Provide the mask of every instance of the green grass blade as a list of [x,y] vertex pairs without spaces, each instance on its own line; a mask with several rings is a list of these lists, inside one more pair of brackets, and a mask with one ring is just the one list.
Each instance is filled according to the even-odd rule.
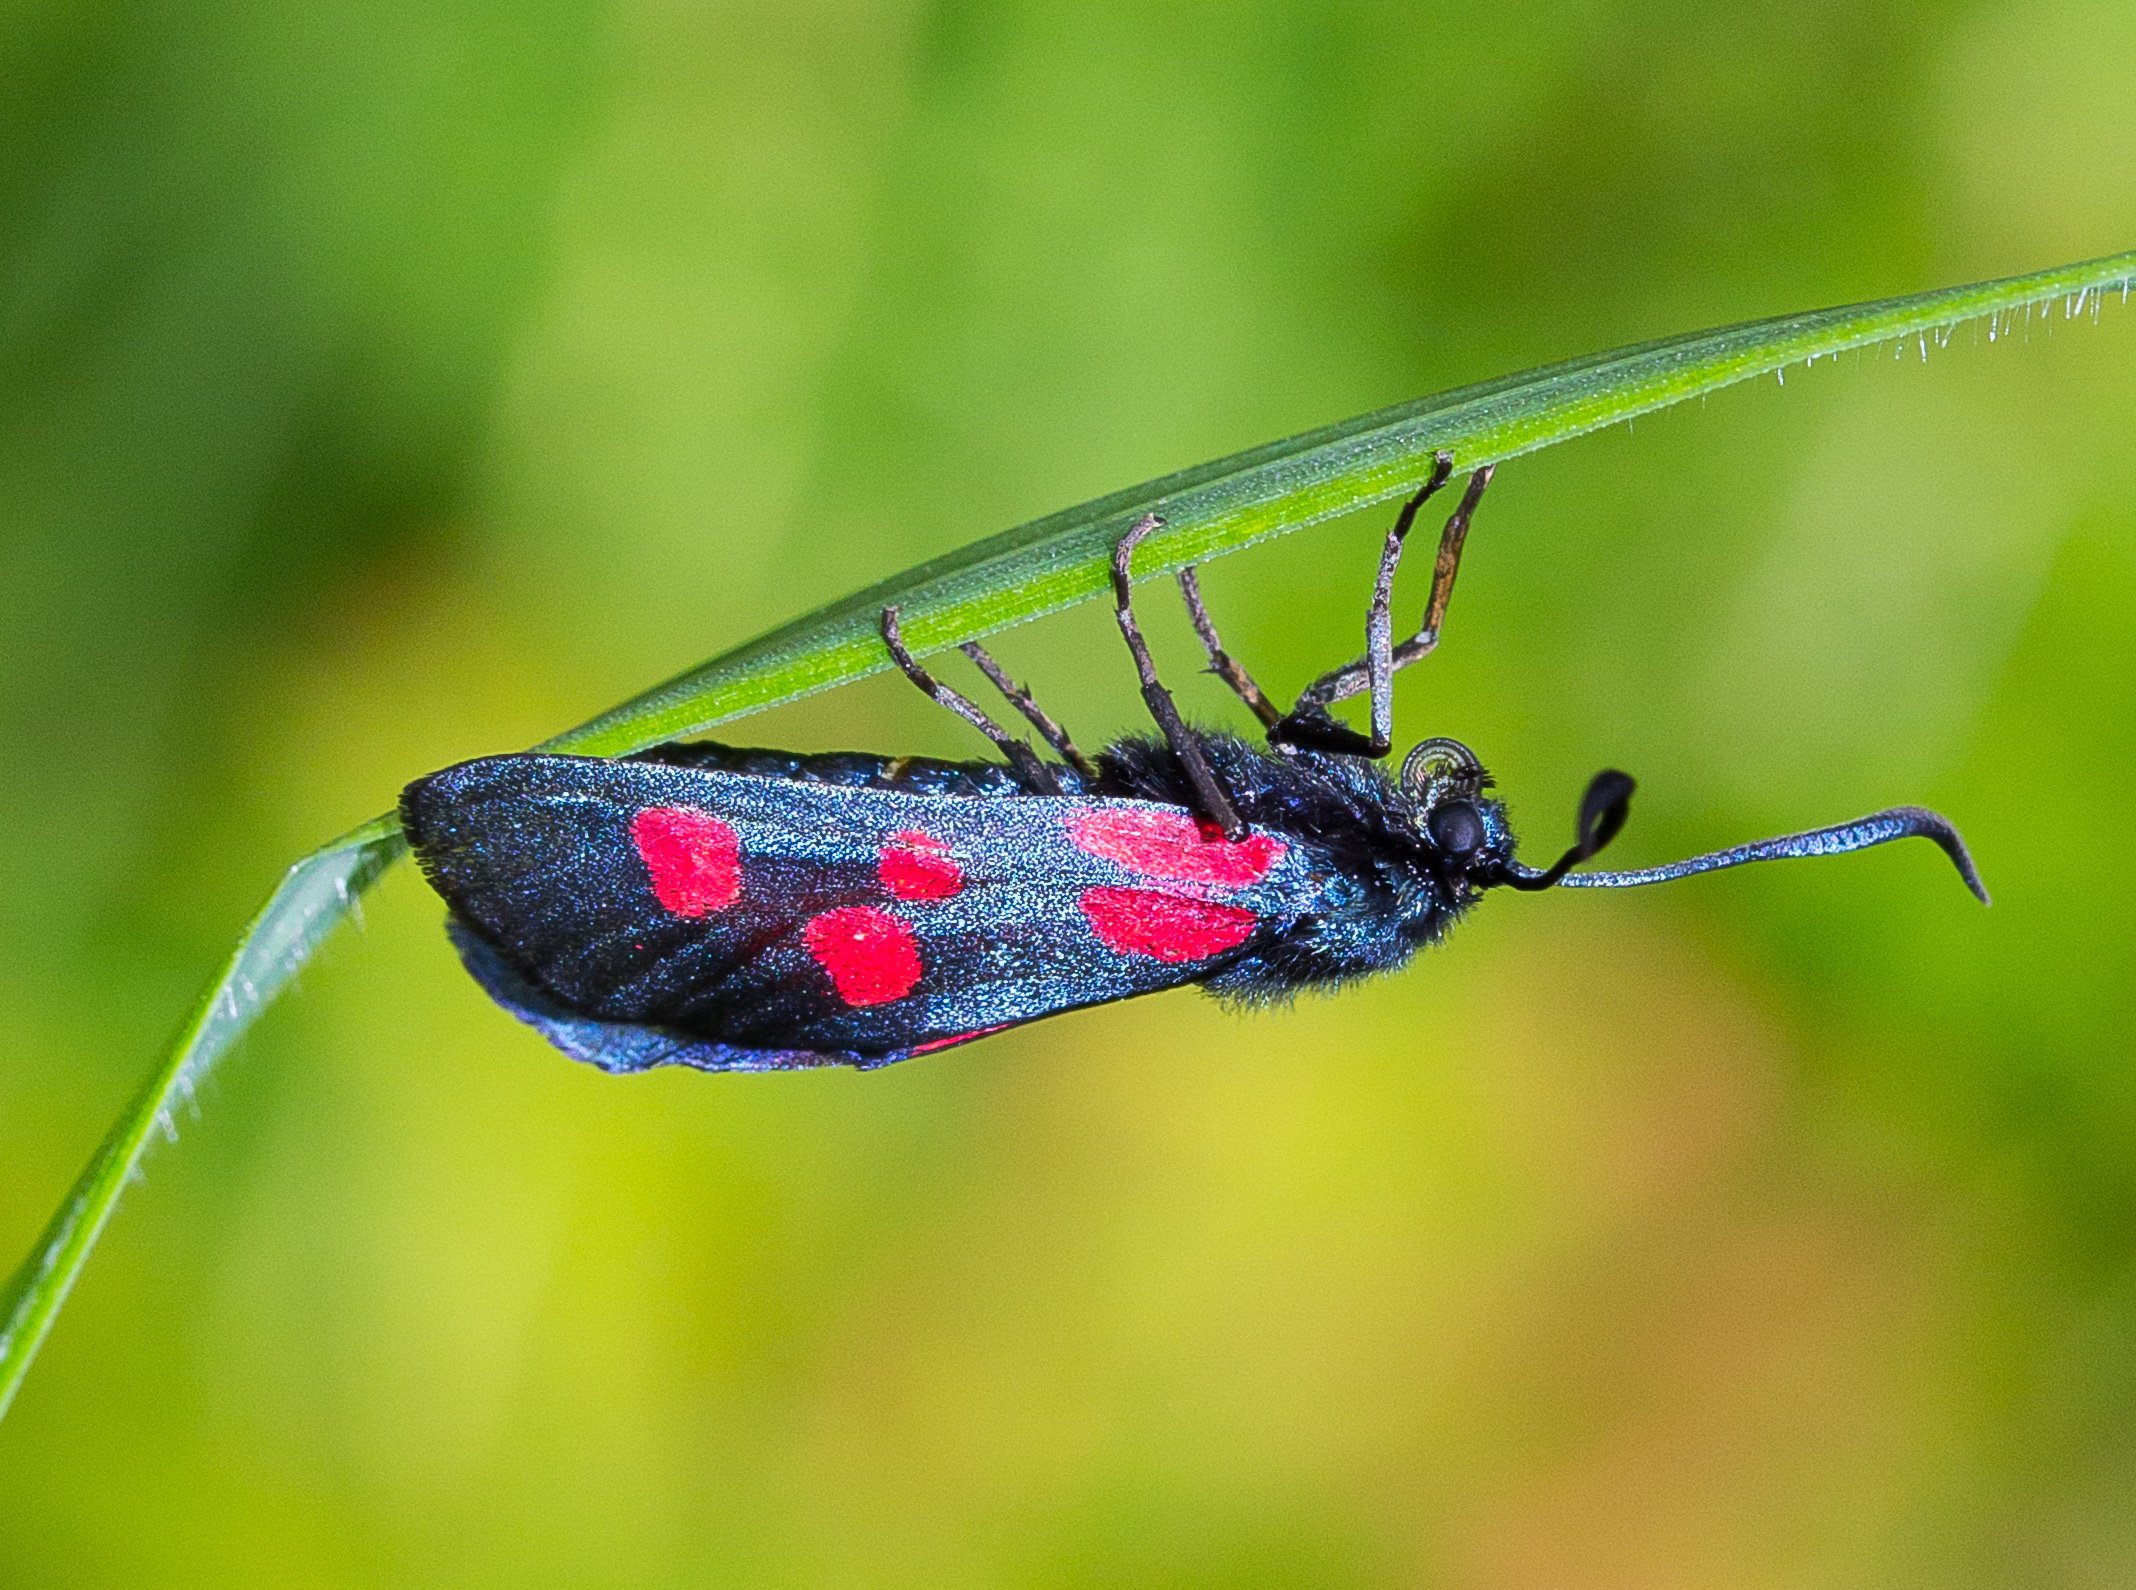
[[839,600],[656,688],[547,743],[546,749],[615,755],[701,730],[715,722],[863,676],[888,665],[876,629],[881,606],[897,602],[905,636],[917,653],[942,649],[1097,595],[1106,588],[1111,548],[1136,517],[1155,511],[1167,522],[1137,553],[1137,577],[1163,572],[1415,490],[1443,449],[1463,471],[1527,453],[1752,378],[1865,345],[1937,334],[1969,320],[2026,313],[2044,304],[2074,314],[2096,306],[2102,293],[2126,298],[2136,278],[2136,252],[2018,277],[1684,335],[1557,364],[1372,413],[1165,477],[1019,526]]
[[[867,674],[886,665],[875,624],[882,605],[899,603],[915,651],[939,650],[1086,599],[1104,589],[1111,548],[1128,524],[1152,511],[1166,523],[1145,545],[1139,573],[1155,574],[1414,490],[1442,449],[1464,470],[1517,456],[1790,365],[1901,337],[1927,340],[1969,320],[2045,312],[2076,316],[2111,292],[2125,301],[2136,278],[2136,252],[2018,277],[1696,333],[1575,360],[1388,409],[1175,474],[1020,526],[831,604],[668,682],[547,743],[549,749],[620,755]],[[390,814],[316,852],[291,869],[0,1298],[0,1411],[2,1415],[148,1145],[211,1064],[248,1028],[366,889],[406,848]]]
[[0,1417],[9,1408],[32,1359],[155,1135],[175,1136],[175,1110],[190,1100],[201,1077],[266,1008],[368,888],[407,849],[395,819],[379,818],[295,863],[243,934],[213,983],[178,1031],[166,1056],[122,1114],[14,1277],[4,1296],[4,1326],[0,1326]]

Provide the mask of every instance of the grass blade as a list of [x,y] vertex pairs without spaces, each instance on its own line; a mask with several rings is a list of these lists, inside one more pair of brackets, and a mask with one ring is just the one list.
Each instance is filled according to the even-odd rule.
[[[1145,544],[1141,573],[1158,573],[1414,490],[1443,449],[1462,471],[1517,456],[1786,366],[1897,338],[1931,338],[1969,320],[2060,310],[2071,318],[2110,292],[2125,300],[2136,277],[2136,252],[2029,275],[1695,333],[1558,364],[1388,409],[1181,472],[1017,527],[833,603],[656,688],[547,743],[546,749],[623,754],[873,672],[887,664],[875,628],[881,606],[898,602],[915,651],[935,651],[1099,594],[1113,543],[1145,511],[1161,514],[1166,525]],[[148,1144],[207,1070],[251,1024],[406,845],[389,814],[320,849],[290,869],[0,1298],[0,1416],[4,1413]]]
[[2059,304],[2071,315],[2111,294],[2125,299],[2136,280],[2136,251],[2014,278],[1698,332],[1548,366],[1351,419],[1122,491],[1006,531],[835,602],[652,690],[547,743],[545,749],[619,755],[887,667],[875,625],[882,605],[898,603],[905,637],[917,653],[938,650],[1085,600],[1105,590],[1111,549],[1134,519],[1154,511],[1167,521],[1137,556],[1138,577],[1164,572],[1414,490],[1430,472],[1433,454],[1445,449],[1463,471],[1549,446],[1760,375],[1863,346],[1905,338],[1929,339],[1969,320],[2007,317]]
[[381,817],[295,863],[244,933],[213,983],[180,1028],[158,1069],[150,1076],[105,1139],[7,1288],[0,1346],[0,1417],[4,1415],[40,1345],[155,1135],[175,1136],[175,1110],[191,1100],[199,1079],[269,1005],[366,890],[407,848],[395,820]]

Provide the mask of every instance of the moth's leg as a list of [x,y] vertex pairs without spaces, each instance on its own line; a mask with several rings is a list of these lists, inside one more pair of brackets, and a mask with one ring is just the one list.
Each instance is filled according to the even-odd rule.
[[1162,685],[1132,609],[1130,566],[1134,549],[1164,521],[1153,514],[1145,514],[1122,536],[1115,548],[1111,564],[1116,619],[1135,663],[1143,697],[1194,791],[1199,808],[1231,839],[1243,838],[1247,829],[1208,764],[1195,733],[1182,720],[1169,691]]
[[1265,694],[1244,667],[1226,652],[1202,598],[1196,568],[1190,565],[1178,571],[1177,579],[1191,620],[1209,658],[1212,672],[1228,684],[1266,728],[1272,729],[1282,721],[1284,715]]
[[1372,664],[1391,629],[1391,591],[1407,537],[1422,506],[1443,487],[1452,472],[1452,456],[1442,451],[1435,456],[1432,473],[1420,489],[1405,503],[1384,542],[1367,619],[1367,655],[1357,661],[1326,673],[1302,692],[1291,712],[1269,731],[1271,743],[1281,746],[1301,746],[1350,755],[1384,757],[1391,748],[1391,721],[1384,735],[1365,736],[1334,719],[1326,709],[1332,702],[1353,696],[1373,682]]
[[1062,726],[1040,707],[1027,687],[1017,684],[983,646],[973,641],[960,648],[1000,692],[1033,726],[1058,755],[1084,777],[1091,779],[1098,777],[1097,766],[1078,749]]
[[[1432,479],[1405,504],[1384,545],[1368,615],[1366,656],[1322,676],[1303,692],[1293,713],[1271,734],[1274,740],[1317,744],[1333,732],[1354,741],[1353,754],[1384,757],[1392,747],[1392,675],[1429,655],[1438,643],[1470,523],[1495,471],[1492,465],[1473,471],[1461,500],[1443,528],[1423,622],[1416,633],[1396,646],[1391,638],[1391,606],[1393,582],[1407,536],[1422,505],[1444,484],[1452,466],[1450,456],[1441,452]],[[1370,693],[1370,735],[1361,737],[1333,722],[1325,710],[1330,704],[1366,691]]]
[[996,745],[1027,788],[1038,794],[1060,794],[1060,787],[1051,770],[1028,745],[1010,735],[970,699],[934,678],[913,656],[902,639],[897,606],[887,606],[882,610],[880,624],[885,645],[898,668],[933,701],[964,719]]

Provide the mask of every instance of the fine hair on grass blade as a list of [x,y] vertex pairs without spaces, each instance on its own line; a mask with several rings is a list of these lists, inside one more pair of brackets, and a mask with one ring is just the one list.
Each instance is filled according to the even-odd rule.
[[[1144,579],[1415,490],[1442,452],[1468,472],[1740,382],[1870,344],[1936,337],[1965,322],[2060,309],[2072,316],[2109,295],[2125,300],[2136,281],[2136,252],[2010,278],[1693,333],[1572,360],[1386,409],[1174,474],[1025,524],[910,570],[784,625],[545,743],[544,749],[611,756],[645,748],[887,667],[876,622],[883,607],[896,604],[914,653],[938,651],[1099,594],[1107,585],[1110,551],[1128,526],[1149,513],[1163,522],[1143,545],[1135,573]],[[0,1295],[0,1414],[4,1414],[128,1181],[205,1072],[245,1032],[370,886],[407,849],[394,817],[384,815],[313,853],[289,870]]]

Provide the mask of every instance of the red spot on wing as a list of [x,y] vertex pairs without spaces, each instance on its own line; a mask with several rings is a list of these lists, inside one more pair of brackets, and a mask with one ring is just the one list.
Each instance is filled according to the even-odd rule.
[[912,927],[890,913],[868,906],[850,906],[827,910],[808,920],[803,931],[808,952],[829,975],[839,995],[849,1005],[857,1007],[886,1003],[906,995],[922,976],[922,964]]
[[908,1053],[914,1056],[935,1052],[959,1045],[1006,1030],[1010,1024],[1005,1024],[983,1027],[914,1045]]
[[1257,832],[1235,842],[1225,838],[1218,826],[1196,815],[1160,807],[1121,805],[1076,810],[1065,819],[1070,837],[1079,848],[1148,877],[1238,888],[1260,882],[1286,851],[1283,841]]
[[705,811],[681,807],[661,807],[640,811],[632,823],[632,838],[649,875],[655,895],[664,908],[677,916],[698,917],[722,910],[738,898],[741,885],[738,838],[733,828]]
[[901,831],[892,835],[879,852],[878,872],[884,887],[898,900],[929,901],[951,898],[961,891],[965,882],[961,866],[947,852],[949,847],[941,840],[917,831]]
[[1083,890],[1079,904],[1100,940],[1115,951],[1175,963],[1202,959],[1238,946],[1251,936],[1258,922],[1254,913],[1242,907],[1150,890],[1096,887]]

